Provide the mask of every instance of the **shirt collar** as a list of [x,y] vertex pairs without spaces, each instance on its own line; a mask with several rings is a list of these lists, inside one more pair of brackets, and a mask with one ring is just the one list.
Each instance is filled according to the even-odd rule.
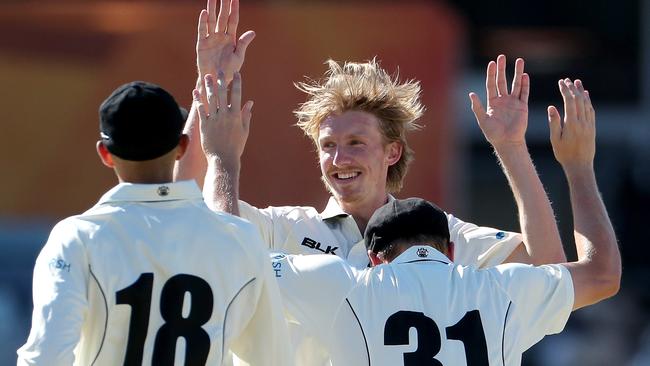
[[[325,209],[320,213],[322,220],[326,220],[334,218],[341,218],[345,217],[350,216],[348,213],[344,212],[338,203],[336,199],[331,195]],[[388,202],[394,201],[395,199],[392,195],[388,194]]]
[[173,182],[158,184],[144,184],[120,183],[104,194],[100,199],[98,204],[102,204],[114,202],[141,202],[168,201],[186,199],[202,199],[202,194],[194,180],[186,180],[188,181]]
[[445,264],[450,264],[451,262],[449,258],[442,253],[436,249],[430,246],[426,245],[414,245],[406,250],[393,260],[391,263],[405,263],[425,261],[430,261],[441,262]]
[[333,196],[330,196],[327,204],[325,209],[320,214],[323,220],[327,220],[333,218],[339,218],[351,216],[345,212],[344,212],[336,200]]

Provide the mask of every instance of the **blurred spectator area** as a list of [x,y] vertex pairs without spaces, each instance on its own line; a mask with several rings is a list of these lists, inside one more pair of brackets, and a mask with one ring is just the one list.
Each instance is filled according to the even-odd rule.
[[[466,221],[518,231],[514,201],[505,180],[469,109],[468,91],[484,96],[485,65],[500,53],[509,55],[508,76],[516,57],[524,57],[531,82],[528,142],[534,161],[551,198],[569,257],[574,257],[569,195],[561,169],[553,158],[548,139],[546,105],[562,106],[556,83],[562,77],[581,78],[590,91],[597,112],[598,138],[596,169],[600,187],[619,237],[624,263],[623,288],[617,298],[575,313],[563,335],[549,337],[525,356],[524,365],[650,365],[650,296],[646,286],[650,277],[646,260],[650,255],[645,236],[650,196],[650,2],[638,0],[613,1],[517,0],[345,1],[243,0],[239,33],[253,28],[257,33],[243,69],[244,98],[255,100],[251,133],[243,159],[241,197],[256,205],[300,204],[323,207],[328,197],[320,181],[313,145],[294,125],[293,111],[304,98],[293,86],[293,82],[322,76],[326,59],[361,61],[377,57],[388,71],[421,81],[427,113],[422,121],[426,128],[410,137],[417,157],[399,197],[418,196],[430,199]],[[12,363],[15,349],[24,341],[29,327],[31,271],[35,257],[54,222],[88,208],[117,181],[111,171],[101,165],[94,151],[98,135],[97,106],[114,88],[125,82],[141,78],[165,86],[188,110],[196,77],[194,47],[197,17],[206,2],[197,0],[124,1],[6,0],[0,3],[0,104],[5,134],[0,149],[0,165],[3,169],[0,202],[0,319],[0,361],[2,365]]]

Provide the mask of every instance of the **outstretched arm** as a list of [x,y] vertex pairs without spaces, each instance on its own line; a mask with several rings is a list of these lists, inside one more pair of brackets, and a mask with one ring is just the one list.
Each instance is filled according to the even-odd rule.
[[571,272],[575,292],[574,309],[595,303],[616,294],[620,286],[621,272],[621,259],[614,231],[599,193],[595,177],[593,163],[595,152],[595,113],[588,93],[579,79],[573,83],[570,79],[559,80],[559,86],[564,102],[564,121],[561,120],[558,110],[553,106],[548,107],[548,115],[551,133],[550,137],[555,157],[562,166],[568,181],[574,220],[574,234],[577,247],[578,262],[564,264]]
[[[217,14],[217,0],[208,0],[207,9],[203,9],[200,14],[198,23],[196,48],[198,77],[195,88],[199,91],[201,95],[205,95],[204,77],[209,74],[215,76],[222,70],[227,85],[233,80],[234,74],[240,70],[243,64],[247,47],[251,43],[255,36],[253,31],[244,32],[237,40],[236,36],[239,19],[239,0],[221,0],[218,15]],[[175,180],[190,179],[195,179],[199,185],[203,187],[207,166],[207,161],[201,148],[200,140],[199,117],[194,105],[189,113],[184,132],[190,136],[190,145],[187,152],[175,167]],[[203,103],[207,103],[207,100],[203,99]]]
[[519,213],[519,220],[525,246],[519,246],[506,261],[535,264],[558,263],[566,261],[553,211],[547,196],[530,157],[525,140],[528,116],[528,101],[530,82],[528,74],[524,73],[524,59],[516,59],[514,79],[509,93],[506,78],[506,56],[499,55],[496,62],[492,61],[488,64],[486,81],[487,101],[487,110],[476,93],[470,93],[472,108],[480,127],[488,141],[492,144],[515,197]]
[[248,135],[253,101],[247,101],[242,109],[241,104],[241,76],[237,71],[234,75],[230,96],[230,104],[228,104],[228,92],[224,73],[220,71],[217,80],[209,73],[205,78],[207,104],[202,102],[203,96],[199,90],[194,90],[193,97],[200,121],[201,145],[207,161],[206,183],[203,189],[203,195],[209,207],[215,210],[228,212],[238,216],[239,212],[238,206],[240,158]]

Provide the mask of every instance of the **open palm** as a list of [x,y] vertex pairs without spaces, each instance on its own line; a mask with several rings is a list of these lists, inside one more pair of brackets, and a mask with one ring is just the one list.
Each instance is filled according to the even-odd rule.
[[207,9],[203,9],[199,17],[196,51],[197,55],[197,65],[201,81],[207,74],[218,75],[219,70],[223,72],[227,83],[232,81],[234,73],[240,70],[244,62],[246,49],[255,36],[254,32],[248,30],[237,40],[236,35],[239,19],[239,0],[221,0],[218,16],[216,10],[216,0],[208,0]]
[[487,139],[494,147],[503,144],[515,144],[524,143],[528,117],[528,99],[530,84],[529,76],[523,72],[524,66],[524,59],[517,59],[515,66],[515,75],[510,93],[508,93],[505,72],[506,59],[504,55],[499,55],[496,62],[492,61],[488,64],[486,80],[487,102],[487,109],[483,107],[479,97],[476,93],[470,93],[473,111],[480,127]]

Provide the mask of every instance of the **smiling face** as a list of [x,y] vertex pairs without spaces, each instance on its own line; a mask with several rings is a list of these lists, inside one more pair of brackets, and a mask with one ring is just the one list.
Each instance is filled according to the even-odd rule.
[[374,205],[378,207],[385,203],[387,198],[386,179],[389,166],[395,164],[400,158],[402,149],[400,144],[396,142],[386,143],[381,133],[378,119],[370,113],[359,111],[348,111],[339,115],[332,115],[321,122],[319,129],[318,144],[321,172],[328,190],[332,193],[344,210],[360,206]]

